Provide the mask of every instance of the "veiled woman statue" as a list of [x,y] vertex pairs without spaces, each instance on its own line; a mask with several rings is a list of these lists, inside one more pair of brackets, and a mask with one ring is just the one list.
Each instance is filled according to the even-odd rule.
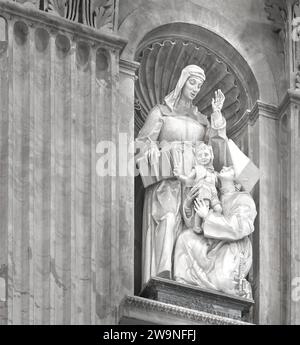
[[[212,112],[210,123],[205,115],[201,114],[193,103],[205,79],[204,71],[199,66],[189,65],[183,69],[175,89],[164,98],[164,104],[157,105],[150,111],[145,123],[139,133],[136,143],[143,147],[142,156],[150,166],[159,166],[159,160],[162,152],[166,153],[173,165],[187,176],[193,167],[195,144],[200,141],[208,142],[214,149],[215,163],[219,166],[226,164],[225,150],[226,132],[226,122],[221,112],[225,98],[221,90],[215,91],[215,97],[212,101]],[[146,284],[151,277],[158,276],[172,279],[173,257],[174,244],[183,226],[181,211],[185,191],[181,182],[172,175],[159,177],[154,184],[146,186],[143,216],[142,284]]]

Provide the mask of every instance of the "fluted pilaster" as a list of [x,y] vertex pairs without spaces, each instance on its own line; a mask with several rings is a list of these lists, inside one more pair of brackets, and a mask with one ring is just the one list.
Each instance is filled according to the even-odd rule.
[[[119,279],[120,260],[119,179],[115,176],[99,176],[95,168],[98,157],[96,150],[98,142],[105,140],[116,142],[121,121],[118,95],[119,83],[119,52],[127,42],[111,32],[101,32],[74,22],[10,2],[0,2],[1,15],[6,38],[0,46],[0,134],[0,189],[1,197],[0,238],[0,277],[5,280],[6,300],[1,304],[0,319],[11,324],[80,324],[117,323],[117,302],[125,295]],[[123,231],[129,232],[130,223],[125,223]]]

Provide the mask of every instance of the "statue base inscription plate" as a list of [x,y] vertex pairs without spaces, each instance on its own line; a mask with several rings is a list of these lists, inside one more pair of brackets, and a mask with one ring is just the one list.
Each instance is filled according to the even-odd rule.
[[254,304],[253,300],[242,298],[217,291],[203,289],[195,286],[184,284],[161,278],[152,278],[144,288],[139,296],[160,302],[178,306],[223,317],[248,322],[249,320],[249,313],[250,309]]

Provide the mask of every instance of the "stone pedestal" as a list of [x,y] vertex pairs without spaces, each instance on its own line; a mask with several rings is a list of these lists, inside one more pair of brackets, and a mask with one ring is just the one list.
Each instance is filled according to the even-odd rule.
[[219,292],[203,289],[189,285],[178,283],[173,281],[160,278],[152,278],[144,288],[139,296],[129,296],[124,299],[120,307],[120,324],[151,324],[174,325],[197,325],[220,324],[226,325],[235,324],[247,324],[249,312],[254,303],[253,300],[246,299],[233,296]]
[[200,288],[160,278],[152,278],[142,291],[141,296],[150,299],[191,309],[197,311],[210,313],[211,314],[233,319],[247,321],[250,309],[254,303],[254,300],[245,299],[215,291]]
[[119,324],[126,325],[183,325],[251,325],[249,323],[221,316],[195,310],[183,307],[165,303],[141,297],[133,296],[128,296],[123,301],[120,307],[119,314]]

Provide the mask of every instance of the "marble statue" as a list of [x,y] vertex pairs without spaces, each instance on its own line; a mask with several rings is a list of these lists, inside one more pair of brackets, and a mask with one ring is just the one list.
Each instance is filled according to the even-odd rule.
[[[202,200],[197,200],[197,188],[193,186],[184,202],[183,209],[186,230],[182,231],[177,240],[174,253],[174,280],[194,285],[204,288],[212,289],[247,298],[252,298],[251,287],[246,279],[252,264],[252,248],[249,236],[254,230],[254,222],[256,215],[256,209],[254,201],[248,192],[237,191],[235,185],[236,175],[234,167],[223,167],[218,176],[220,184],[221,202],[223,213],[221,214],[209,209],[208,205]],[[190,225],[191,220],[196,214],[201,218],[202,234],[194,232]]]
[[[212,145],[215,157],[214,164],[218,163],[221,167],[226,163],[225,150],[226,140],[226,121],[221,112],[225,98],[221,90],[215,91],[215,97],[212,101],[212,113],[210,121],[202,114],[198,110],[192,103],[205,80],[205,73],[199,66],[189,65],[182,70],[180,77],[174,90],[164,98],[164,104],[156,105],[149,113],[144,125],[140,131],[136,141],[141,148],[141,154],[146,163],[153,167],[157,166],[162,152],[166,153],[178,173],[189,176],[194,165],[196,143],[205,142]],[[182,207],[182,202],[189,191],[173,173],[169,176],[158,177],[154,184],[144,184],[146,188],[145,194],[142,229],[143,233],[142,264],[142,284],[147,283],[150,278],[156,276],[172,279],[173,275],[173,252],[176,239],[183,229],[183,223],[181,211]]]
[[[218,193],[216,188],[217,180],[217,175],[214,170],[213,163],[213,152],[212,147],[203,143],[201,143],[195,147],[195,166],[193,167],[189,176],[179,174],[179,169],[175,166],[174,174],[185,186],[189,187],[193,187],[195,186],[198,193],[196,200],[204,200],[207,206],[211,208],[218,213],[222,213],[222,208],[218,197]],[[194,219],[194,223],[192,226],[194,231],[200,233],[202,229],[201,228],[200,218],[196,212]]]

